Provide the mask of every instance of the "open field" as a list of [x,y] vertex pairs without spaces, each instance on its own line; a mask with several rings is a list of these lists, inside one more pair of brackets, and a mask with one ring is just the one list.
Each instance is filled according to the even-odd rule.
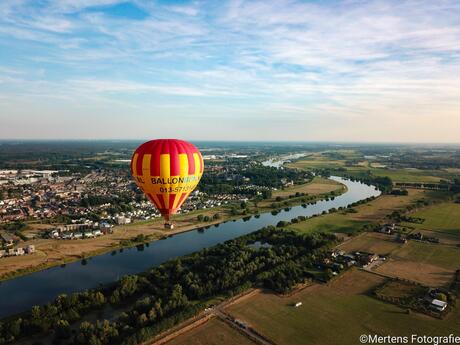
[[366,224],[381,221],[385,221],[385,217],[394,211],[402,209],[416,200],[428,195],[429,192],[421,190],[410,190],[408,196],[403,196],[383,195],[376,199],[368,203],[355,207],[357,213],[343,213],[339,212],[320,216],[309,219],[306,221],[291,225],[290,228],[303,232],[322,231],[348,233],[354,233]]
[[434,205],[414,213],[410,216],[426,219],[422,224],[406,223],[404,224],[407,226],[413,227],[417,229],[423,229],[442,232],[460,236],[460,204],[451,202],[448,202],[440,204]]
[[[441,334],[446,335],[457,332],[460,321],[460,312],[458,308],[443,321],[416,313],[406,314],[405,310],[394,305],[385,303],[367,295],[370,290],[383,283],[385,279],[376,275],[362,271],[352,270],[327,285],[317,285],[306,289],[290,297],[284,298],[268,293],[261,293],[228,308],[229,312],[236,317],[247,322],[263,334],[280,344],[298,345],[313,344],[359,344],[359,335],[364,334],[404,335],[415,334],[437,335]],[[300,308],[294,308],[292,304],[300,301],[304,304]]]
[[420,230],[418,229],[414,232],[419,232],[424,235],[422,236],[431,237],[435,237],[440,240],[439,241],[440,244],[454,245],[460,245],[460,234],[452,234],[444,232],[425,230]]
[[300,160],[294,163],[288,163],[287,166],[289,167],[293,167],[307,170],[312,169],[320,169],[344,167],[345,163],[344,161],[340,160],[332,160],[324,159],[316,157],[308,157],[310,158]]
[[166,343],[168,345],[216,345],[231,344],[254,345],[255,343],[228,325],[216,318],[214,318],[204,324],[185,333],[180,335],[172,340]]
[[348,173],[357,174],[364,173],[370,171],[373,175],[380,176],[388,176],[395,182],[412,182],[417,183],[421,182],[432,183],[438,182],[449,174],[449,172],[442,172],[431,170],[423,170],[412,168],[408,169],[394,169],[383,167],[378,163],[375,162],[371,164],[365,160],[353,165],[347,165],[347,161],[343,159],[332,160],[328,157],[319,154],[315,154],[287,165],[288,166],[307,170],[316,169],[328,169],[345,168]]
[[338,246],[338,248],[347,252],[361,251],[375,253],[381,255],[387,255],[394,251],[402,246],[402,244],[395,241],[393,236],[377,233],[364,233]]
[[273,198],[279,197],[287,197],[296,193],[296,192],[309,194],[314,195],[332,192],[333,191],[337,191],[344,190],[345,186],[335,181],[328,179],[319,177],[315,177],[312,182],[300,185],[296,185],[282,190],[278,190],[273,193]]
[[[433,171],[414,169],[401,169],[379,168],[373,168],[371,167],[366,170],[370,170],[373,175],[380,176],[386,176],[390,178],[395,182],[406,182],[423,183],[421,182],[430,183],[435,183],[440,181],[442,177],[432,175],[439,173]],[[346,169],[351,172],[362,171],[362,168],[357,169],[353,167]]]
[[460,268],[460,248],[436,244],[432,244],[414,241],[410,241],[399,250],[393,253],[395,258],[411,261],[436,265],[443,268],[454,270]]
[[394,251],[392,257],[384,264],[377,268],[378,272],[411,280],[416,281],[429,286],[448,286],[452,280],[455,270],[460,268],[460,248],[445,245],[421,243],[421,242],[410,241],[398,250]]
[[355,233],[361,229],[365,225],[369,223],[367,221],[363,221],[357,220],[352,218],[348,215],[336,213],[314,217],[305,221],[290,225],[289,228],[298,231],[307,233],[317,231],[321,231],[337,233],[342,233],[351,234]]
[[287,189],[282,190],[278,190],[273,192],[272,198],[263,200],[257,203],[259,208],[272,209],[272,204],[277,202],[275,197],[280,197],[284,199],[283,201],[286,201],[296,203],[300,203],[301,197],[292,199],[287,199],[291,195],[295,195],[296,192],[301,193],[305,193],[305,196],[315,197],[319,200],[322,196],[334,191],[338,194],[346,192],[346,186],[335,181],[328,179],[320,177],[315,177],[311,182],[286,188]]
[[358,212],[350,214],[353,219],[369,221],[379,221],[396,210],[400,210],[420,199],[425,198],[433,198],[435,193],[427,191],[411,189],[407,191],[410,193],[406,196],[384,195],[368,203],[359,206],[355,208]]
[[453,271],[431,264],[426,264],[410,261],[397,260],[390,258],[387,262],[377,268],[376,271],[393,277],[398,277],[418,282],[427,286],[434,287],[447,287],[451,283],[453,276]]
[[422,299],[425,292],[426,292],[426,288],[417,284],[410,282],[399,280],[390,280],[381,288],[379,288],[379,294],[386,297],[399,299],[402,298],[406,298],[414,296],[420,296]]

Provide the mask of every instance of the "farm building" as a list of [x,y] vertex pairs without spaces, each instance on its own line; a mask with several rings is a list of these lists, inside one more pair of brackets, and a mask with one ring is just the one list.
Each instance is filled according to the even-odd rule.
[[437,299],[433,299],[431,302],[431,307],[436,310],[441,312],[445,310],[447,306],[447,302],[442,301]]

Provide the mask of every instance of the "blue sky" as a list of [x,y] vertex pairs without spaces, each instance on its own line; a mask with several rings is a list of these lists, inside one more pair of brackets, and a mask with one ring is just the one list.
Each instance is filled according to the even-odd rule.
[[0,3],[0,139],[17,138],[138,138],[175,137],[198,140],[301,140],[427,142],[460,142],[460,1],[255,1],[134,1],[98,0],[5,0]]

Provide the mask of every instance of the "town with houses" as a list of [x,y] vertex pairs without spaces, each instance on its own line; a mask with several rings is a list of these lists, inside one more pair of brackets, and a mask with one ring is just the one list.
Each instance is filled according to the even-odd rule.
[[[160,217],[160,213],[143,195],[133,183],[126,167],[122,166],[117,168],[97,169],[86,169],[82,171],[56,170],[8,169],[0,170],[0,231],[2,251],[0,251],[0,257],[30,254],[34,252],[33,246],[24,248],[20,246],[21,241],[37,237],[61,240],[73,240],[94,238],[113,232],[113,227]],[[208,167],[207,175],[224,183],[228,190],[205,191],[194,190],[178,213],[187,213],[195,210],[211,208],[233,203],[247,202],[250,197],[276,188],[251,183],[251,178],[241,173],[249,169],[239,167],[242,161],[249,162],[247,155],[205,155],[207,161],[217,161]],[[42,224],[39,231],[29,231],[22,233],[22,229],[35,223]],[[293,182],[289,178],[282,178],[281,183],[289,187]],[[228,162],[233,160],[234,164]]]

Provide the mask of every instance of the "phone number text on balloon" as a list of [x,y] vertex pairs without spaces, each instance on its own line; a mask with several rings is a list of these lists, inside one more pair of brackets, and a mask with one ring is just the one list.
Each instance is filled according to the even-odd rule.
[[195,189],[196,185],[192,185],[190,186],[186,186],[168,187],[159,187],[160,193],[174,193],[189,192]]

